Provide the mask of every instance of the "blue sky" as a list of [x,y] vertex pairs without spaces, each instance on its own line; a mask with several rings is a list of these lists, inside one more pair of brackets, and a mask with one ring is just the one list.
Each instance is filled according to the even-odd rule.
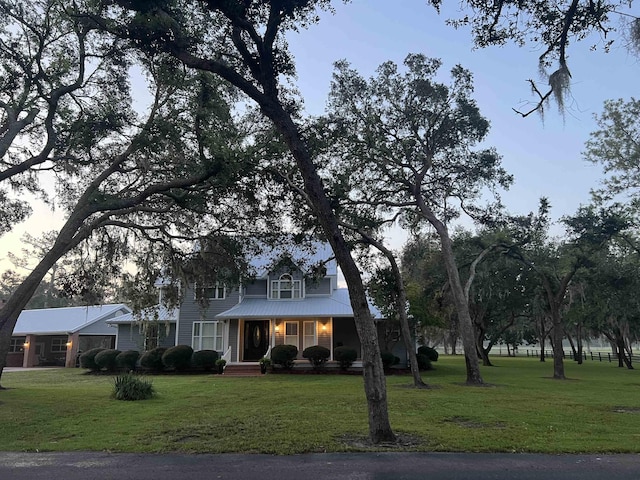
[[[589,202],[589,188],[596,187],[602,169],[584,161],[581,154],[590,132],[596,128],[592,114],[601,113],[604,99],[637,97],[640,60],[627,52],[620,40],[609,53],[590,51],[590,46],[601,41],[597,36],[571,46],[568,60],[573,79],[565,116],[560,115],[555,105],[548,106],[543,120],[535,114],[524,119],[514,113],[512,108],[527,109],[522,103],[535,101],[526,79],[541,80],[538,70],[538,57],[541,52],[533,45],[520,48],[513,45],[474,50],[470,30],[456,30],[445,24],[445,19],[454,16],[456,12],[438,14],[423,0],[355,0],[348,4],[335,2],[336,14],[324,14],[320,23],[290,37],[290,47],[294,53],[298,68],[298,85],[309,113],[320,114],[324,110],[334,62],[339,59],[345,59],[364,76],[373,76],[378,65],[389,59],[400,64],[408,53],[419,53],[443,59],[442,81],[447,84],[449,69],[458,63],[474,74],[476,99],[484,116],[490,120],[492,128],[486,144],[495,146],[502,155],[505,168],[516,177],[514,184],[502,197],[512,213],[526,213],[537,208],[538,199],[543,196],[549,197],[554,218],[574,213],[580,204]],[[398,238],[393,247],[399,247]]]
[[[569,64],[573,77],[567,112],[563,118],[552,104],[548,109],[543,122],[536,114],[524,120],[511,111],[513,107],[522,107],[522,102],[533,101],[526,79],[540,80],[537,64],[539,52],[533,45],[521,48],[511,46],[474,50],[469,30],[455,30],[444,23],[449,13],[438,14],[423,0],[354,0],[347,5],[335,0],[336,14],[323,14],[320,23],[289,37],[290,47],[296,59],[298,72],[297,85],[304,98],[307,112],[311,114],[323,113],[335,60],[346,59],[365,76],[373,75],[377,66],[388,59],[400,63],[408,53],[419,53],[443,59],[442,82],[448,82],[448,70],[457,63],[473,72],[475,80],[476,98],[483,114],[491,121],[492,128],[486,145],[494,145],[503,156],[504,167],[515,176],[515,184],[502,198],[513,213],[524,213],[536,209],[539,196],[550,198],[553,217],[574,213],[580,204],[588,202],[590,188],[595,187],[601,175],[600,167],[583,162],[581,153],[590,132],[596,129],[592,114],[601,112],[604,100],[611,98],[629,98],[638,94],[638,73],[640,60],[629,54],[621,41],[615,43],[611,53],[591,52],[588,46],[599,41],[596,37],[571,46]],[[39,231],[54,228],[61,217],[52,214],[46,207],[40,206],[30,221],[0,239],[0,262],[10,249],[18,254],[20,237],[26,229],[35,234]],[[395,231],[391,245],[397,249],[402,245],[403,236]]]

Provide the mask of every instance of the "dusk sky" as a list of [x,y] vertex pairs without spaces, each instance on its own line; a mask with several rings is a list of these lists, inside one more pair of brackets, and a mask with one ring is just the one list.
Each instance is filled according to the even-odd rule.
[[[298,77],[297,85],[304,98],[307,113],[315,115],[323,113],[335,60],[345,59],[365,77],[374,76],[376,67],[384,61],[392,60],[400,64],[408,53],[419,53],[443,59],[442,82],[448,83],[450,68],[459,63],[474,74],[477,101],[483,114],[491,123],[491,131],[485,146],[494,146],[503,157],[503,165],[516,179],[510,191],[503,194],[504,201],[512,213],[526,213],[537,208],[538,199],[543,195],[550,199],[553,217],[574,213],[580,204],[588,202],[590,189],[596,186],[601,175],[600,167],[585,163],[581,154],[590,132],[596,129],[592,114],[600,113],[605,99],[623,98],[627,100],[637,94],[639,59],[624,49],[624,41],[618,37],[610,53],[589,50],[592,44],[603,43],[597,37],[570,46],[568,62],[573,79],[564,119],[553,104],[547,107],[544,122],[537,114],[524,119],[513,112],[512,108],[527,109],[526,103],[534,100],[526,80],[530,78],[545,83],[539,76],[537,59],[540,53],[533,45],[520,48],[512,46],[474,50],[470,30],[455,30],[445,24],[445,19],[455,15],[455,11],[439,14],[423,0],[354,0],[346,5],[335,1],[336,14],[323,14],[320,23],[289,37],[291,49],[297,61]],[[18,240],[25,230],[35,234],[55,227],[56,217],[45,207],[41,207],[31,219],[0,239],[0,260],[4,259],[8,251],[19,253]],[[392,246],[399,249],[403,240],[402,235],[394,235]]]

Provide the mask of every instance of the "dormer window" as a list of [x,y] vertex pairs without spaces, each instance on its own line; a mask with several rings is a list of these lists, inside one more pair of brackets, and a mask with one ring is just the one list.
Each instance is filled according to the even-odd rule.
[[276,280],[271,281],[271,299],[301,299],[303,294],[302,289],[302,280],[294,280],[290,274],[283,274]]

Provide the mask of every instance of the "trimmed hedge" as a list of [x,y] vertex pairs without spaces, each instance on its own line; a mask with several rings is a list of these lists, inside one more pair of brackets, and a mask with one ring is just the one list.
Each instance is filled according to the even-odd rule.
[[417,354],[416,356],[419,370],[430,370],[433,368],[430,360],[426,355],[422,354]]
[[341,370],[346,371],[354,363],[357,358],[358,352],[354,349],[349,347],[343,346],[339,346],[334,349],[334,356],[335,360],[339,363]]
[[167,349],[163,347],[158,347],[144,353],[140,359],[140,365],[145,368],[153,371],[158,372],[162,371],[164,367],[162,360],[162,356]]
[[193,353],[191,360],[192,366],[195,368],[201,369],[205,371],[209,371],[213,370],[219,357],[218,351],[212,350],[201,350]]
[[315,345],[305,348],[302,354],[303,358],[307,358],[314,368],[317,369],[323,367],[326,362],[330,357],[331,353],[329,349],[325,347],[319,345]]
[[178,371],[183,371],[189,369],[191,365],[191,359],[193,355],[193,350],[191,346],[185,345],[177,345],[170,348],[165,351],[162,356],[162,362],[165,367],[174,369]]
[[298,352],[298,348],[293,345],[278,345],[273,347],[271,353],[271,358],[274,364],[280,365],[285,369],[289,370],[293,368],[295,360],[297,356]]
[[111,372],[115,371],[117,366],[116,361],[117,356],[122,352],[114,349],[107,349],[101,351],[97,353],[94,359],[95,364],[101,369]]
[[135,370],[137,362],[140,356],[140,352],[133,350],[128,350],[120,353],[116,358],[116,366],[122,370],[129,371]]
[[394,355],[393,353],[389,352],[381,352],[381,357],[383,365],[384,368],[387,369],[394,365],[398,364],[400,362],[400,358]]
[[80,355],[80,364],[81,368],[85,368],[94,371],[99,371],[100,367],[95,363],[95,359],[96,355],[105,349],[100,347],[98,348],[91,349]]
[[418,348],[417,353],[419,355],[424,355],[428,358],[430,362],[437,362],[438,360],[439,354],[434,348],[426,346],[422,346]]

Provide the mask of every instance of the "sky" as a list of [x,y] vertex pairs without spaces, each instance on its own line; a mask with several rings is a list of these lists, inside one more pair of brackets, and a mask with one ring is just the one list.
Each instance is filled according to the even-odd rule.
[[[596,128],[593,115],[601,112],[604,100],[637,96],[640,60],[627,52],[622,41],[617,41],[608,54],[590,51],[590,45],[598,42],[600,38],[592,38],[571,46],[568,59],[572,75],[571,96],[567,99],[565,116],[560,115],[553,104],[548,107],[543,121],[537,114],[524,119],[513,112],[512,108],[526,109],[522,102],[534,102],[526,79],[540,80],[537,58],[541,52],[534,46],[519,47],[511,46],[474,50],[469,30],[456,30],[445,24],[445,19],[455,15],[455,11],[439,14],[423,0],[354,0],[349,3],[334,2],[335,14],[324,13],[319,23],[287,37],[297,65],[297,87],[304,98],[307,114],[323,114],[335,61],[345,59],[365,77],[373,76],[378,65],[390,59],[400,64],[408,53],[420,53],[443,60],[441,82],[448,83],[448,71],[457,63],[474,73],[475,98],[483,115],[491,121],[491,130],[485,146],[494,146],[503,157],[503,166],[516,178],[513,187],[501,196],[510,212],[520,214],[535,210],[541,195],[549,198],[554,218],[574,213],[580,205],[589,202],[589,190],[597,186],[601,173],[600,167],[589,164],[582,159],[584,143]],[[0,239],[0,271],[7,267],[5,259],[8,251],[19,252],[21,236],[26,230],[33,234],[55,228],[63,217],[45,206],[37,205],[33,217]],[[388,234],[392,248],[400,248],[406,239],[397,228]]]

